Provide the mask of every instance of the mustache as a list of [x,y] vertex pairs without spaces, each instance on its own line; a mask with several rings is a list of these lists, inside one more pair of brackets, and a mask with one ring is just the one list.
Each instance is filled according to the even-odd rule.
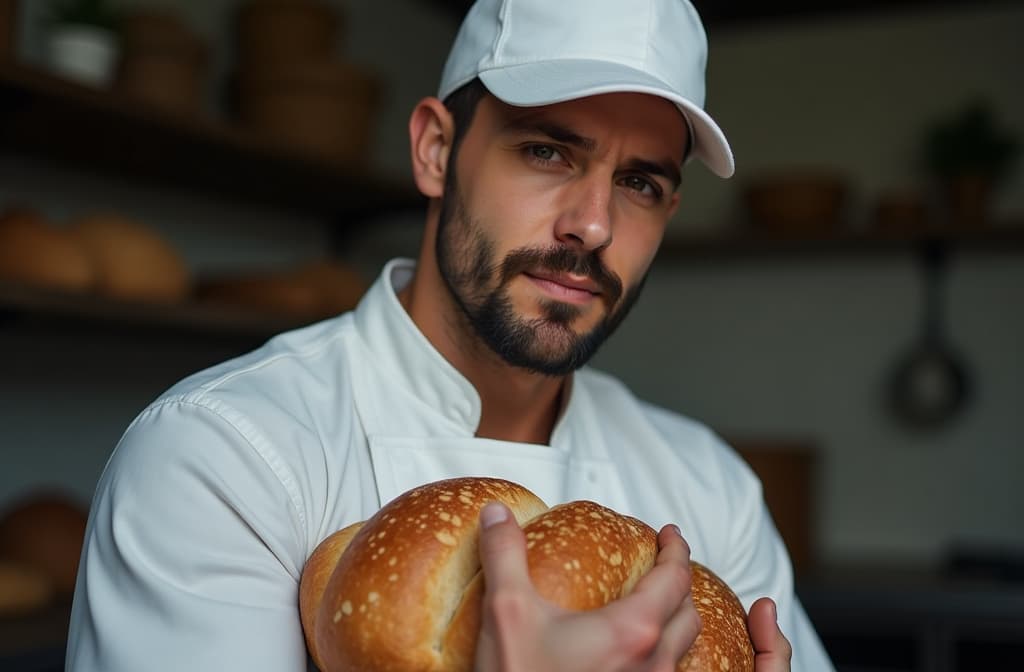
[[520,248],[509,253],[501,263],[501,283],[505,284],[521,273],[543,269],[550,272],[571,274],[586,277],[596,284],[608,305],[615,305],[623,294],[623,286],[621,280],[616,274],[607,269],[595,253],[580,253],[567,246],[555,246],[547,248]]

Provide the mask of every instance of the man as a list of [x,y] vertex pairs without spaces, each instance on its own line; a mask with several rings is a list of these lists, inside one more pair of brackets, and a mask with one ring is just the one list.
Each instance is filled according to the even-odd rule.
[[[482,0],[470,11],[448,58],[438,97],[419,102],[409,123],[414,182],[429,199],[423,243],[417,262],[393,260],[354,312],[275,338],[259,350],[181,381],[135,419],[122,438],[97,488],[68,639],[69,670],[301,670],[307,661],[296,604],[303,562],[322,539],[420,483],[462,475],[490,475],[520,482],[549,503],[588,498],[662,528],[658,563],[633,594],[599,611],[564,614],[535,596],[526,574],[522,533],[499,504],[482,513],[481,558],[488,584],[477,661],[480,670],[668,670],[696,638],[700,622],[689,596],[688,549],[736,589],[747,608],[759,672],[796,669],[829,670],[830,664],[793,594],[789,559],[764,507],[757,480],[736,455],[701,425],[635,400],[618,382],[583,366],[635,301],[668,221],[679,204],[680,166],[694,155],[722,177],[733,173],[732,155],[721,131],[702,109],[706,44],[699,18],[686,0]],[[689,547],[669,523],[679,523]]]

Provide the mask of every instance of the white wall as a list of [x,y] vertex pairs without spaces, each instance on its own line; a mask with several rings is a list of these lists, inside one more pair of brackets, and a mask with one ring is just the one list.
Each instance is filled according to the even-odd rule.
[[[646,396],[704,420],[727,434],[814,440],[822,453],[818,537],[824,560],[863,558],[935,562],[952,542],[1024,548],[1024,492],[1016,484],[1024,465],[1024,252],[988,253],[954,250],[949,271],[947,309],[950,337],[968,363],[975,387],[971,407],[946,428],[932,433],[909,432],[884,412],[881,395],[893,362],[917,337],[921,305],[921,277],[911,250],[907,254],[676,262],[659,264],[637,313],[600,357],[600,363],[623,376]],[[712,33],[708,106],[733,142],[739,168],[735,180],[721,182],[704,171],[690,171],[684,179],[684,207],[669,236],[743,227],[740,193],[746,177],[763,169],[805,165],[835,167],[848,176],[854,196],[846,224],[853,229],[867,226],[869,207],[884,187],[927,186],[915,163],[922,130],[929,121],[953,113],[977,95],[992,101],[999,123],[1024,141],[1024,7],[1003,3],[980,8],[862,15],[840,22],[834,19],[762,24]],[[997,196],[996,216],[1024,227],[1024,159]]]
[[[892,422],[880,407],[879,391],[891,362],[916,335],[920,288],[916,268],[909,255],[659,263],[636,312],[597,360],[653,400],[701,419],[726,434],[811,437],[821,448],[819,536],[824,559],[887,558],[934,561],[947,543],[965,538],[1024,545],[1024,495],[1014,481],[1024,466],[1021,413],[1024,394],[1024,254],[958,253],[952,261],[949,291],[950,335],[969,363],[977,388],[970,410],[945,432],[913,435]],[[997,102],[1000,120],[1024,138],[1024,97],[1020,77],[1024,8],[1004,4],[991,7],[761,25],[713,32],[709,106],[734,142],[740,173],[735,181],[717,181],[696,168],[685,175],[683,210],[670,236],[737,225],[738,188],[755,169],[789,163],[826,163],[850,174],[860,210],[885,186],[914,183],[914,140],[929,117],[950,112],[977,91]],[[134,344],[113,330],[78,328],[70,342],[45,325],[20,327],[0,321],[0,405],[0,501],[42,484],[57,483],[87,496],[114,441],[140,406],[181,375],[226,355],[236,346],[150,334]],[[317,221],[155,188],[140,189],[0,156],[0,203],[31,196],[58,217],[107,198],[152,221],[182,246],[191,264],[199,270],[224,265],[285,262],[323,248],[327,237]],[[405,114],[418,97],[432,92],[454,24],[417,0],[384,0],[374,3],[348,2],[347,57],[372,64],[389,78],[391,88],[378,130],[377,166],[397,174],[406,173]],[[186,3],[197,24],[214,36],[227,29],[231,2]],[[1005,216],[1024,211],[1024,170],[1019,169],[997,203]],[[416,227],[383,225],[377,239],[398,237],[407,251]],[[220,53],[218,72],[230,69],[230,58]],[[242,234],[241,258],[232,248]]]
[[[849,179],[853,194],[848,224],[860,228],[879,191],[885,188],[927,187],[917,165],[921,137],[929,123],[955,113],[976,97],[991,102],[999,124],[1024,141],[1024,48],[1019,40],[1024,28],[1024,9],[1017,2],[902,13],[894,11],[848,15],[844,18],[762,23],[712,32],[708,72],[708,108],[731,140],[737,159],[737,179],[722,182],[703,170],[689,173],[691,199],[682,211],[676,232],[737,224],[742,217],[736,206],[740,189],[747,178],[765,169],[792,166],[832,166]],[[1024,170],[1017,170],[994,203],[997,216],[1024,212]]]

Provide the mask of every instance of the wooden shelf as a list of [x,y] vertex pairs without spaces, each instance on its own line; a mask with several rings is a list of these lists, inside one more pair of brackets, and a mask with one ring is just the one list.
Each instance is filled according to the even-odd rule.
[[354,226],[362,216],[383,211],[421,208],[424,201],[410,182],[377,176],[367,166],[348,166],[290,151],[235,126],[194,115],[180,114],[142,105],[108,92],[62,79],[36,68],[0,61],[0,151],[44,156],[73,164],[79,170],[99,172],[127,179],[145,179],[157,184],[175,186],[332,218],[339,227]]
[[802,258],[903,254],[916,251],[927,245],[939,244],[954,250],[967,250],[977,252],[1018,254],[1024,251],[1024,222],[1007,222],[985,228],[958,231],[942,230],[896,233],[879,232],[854,234],[838,233],[826,233],[803,235],[768,235],[752,233],[666,239],[658,253],[657,261],[669,263],[676,261],[743,259]]
[[33,672],[63,669],[64,651],[66,647],[68,627],[71,609],[70,598],[63,598],[36,610],[20,614],[0,614],[0,669]]
[[218,304],[193,302],[176,304],[165,304],[118,300],[100,296],[59,291],[0,281],[0,315],[8,320],[26,318],[32,319],[88,322],[100,325],[158,330],[162,333],[185,332],[205,338],[216,337],[250,339],[263,339],[283,331],[312,323],[316,318],[302,318],[262,312]]
[[[830,2],[821,2],[817,0],[785,0],[773,3],[767,3],[756,0],[692,0],[709,31],[724,26],[741,26],[763,21],[794,20],[817,17],[832,17],[840,15],[854,16],[870,11],[893,11],[930,8],[946,6],[967,6],[968,2],[975,4],[1007,4],[1013,0],[834,0]],[[474,0],[427,0],[446,10],[455,18],[461,20]]]

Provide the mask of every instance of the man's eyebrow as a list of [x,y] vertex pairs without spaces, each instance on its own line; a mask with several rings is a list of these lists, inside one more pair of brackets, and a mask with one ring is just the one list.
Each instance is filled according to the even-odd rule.
[[[521,116],[512,119],[500,129],[504,132],[543,135],[559,143],[580,148],[591,153],[596,149],[597,143],[595,139],[581,135],[570,129],[559,124],[529,116]],[[669,179],[673,186],[673,190],[681,184],[681,172],[679,167],[671,160],[654,161],[640,158],[634,158],[627,162],[627,169]]]
[[552,122],[528,117],[515,117],[502,127],[502,132],[515,132],[529,134],[541,134],[560,143],[580,148],[591,153],[598,144],[593,138],[582,136],[568,128]]

